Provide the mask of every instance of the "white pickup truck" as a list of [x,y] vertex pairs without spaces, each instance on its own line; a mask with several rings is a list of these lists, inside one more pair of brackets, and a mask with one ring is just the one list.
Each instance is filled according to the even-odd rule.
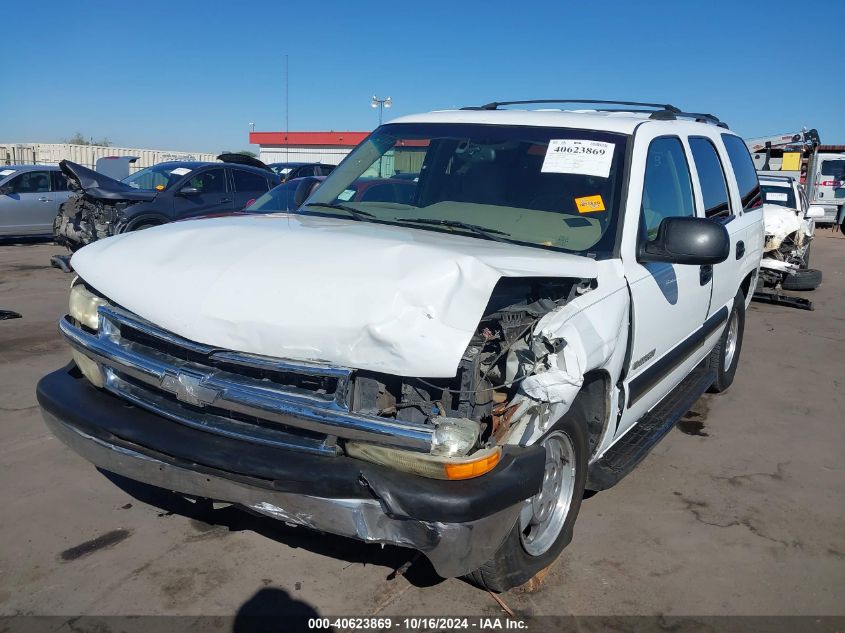
[[521,110],[514,102],[404,117],[379,127],[336,168],[299,211],[185,221],[105,239],[77,251],[71,263],[78,274],[60,330],[71,347],[74,363],[41,379],[37,394],[47,424],[64,443],[101,468],[185,495],[233,503],[287,522],[338,535],[420,549],[443,577],[464,575],[495,592],[519,585],[552,562],[570,541],[584,490],[606,489],[630,472],[705,390],[724,391],[734,379],[742,345],[745,311],[755,285],[764,240],[759,183],[744,141],[711,115],[687,114],[669,105],[621,103],[617,110]]

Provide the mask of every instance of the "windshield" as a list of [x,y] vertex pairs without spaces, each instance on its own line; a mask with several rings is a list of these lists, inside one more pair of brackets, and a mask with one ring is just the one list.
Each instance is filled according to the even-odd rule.
[[794,209],[797,208],[794,192],[792,187],[786,187],[761,184],[761,188],[763,195],[763,199],[765,203],[778,205]]
[[12,175],[14,174],[16,170],[14,169],[6,169],[0,168],[0,181],[6,180],[7,179]]
[[170,187],[178,181],[184,176],[192,171],[192,167],[175,165],[172,163],[161,163],[141,170],[123,179],[123,182],[136,189],[155,190],[161,191]]
[[422,123],[383,125],[358,146],[310,197],[299,213],[409,225],[424,230],[456,232],[474,237],[600,256],[610,254],[614,246],[627,135],[586,130],[537,127]]

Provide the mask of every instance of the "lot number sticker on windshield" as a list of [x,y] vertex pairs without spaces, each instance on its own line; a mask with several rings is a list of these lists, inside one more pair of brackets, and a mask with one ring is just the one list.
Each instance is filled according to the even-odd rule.
[[179,176],[187,174],[191,172],[193,170],[186,168],[180,168],[182,167],[174,169],[169,173]]
[[584,197],[576,198],[575,201],[578,212],[582,214],[587,213],[606,211],[606,209],[601,195],[593,195]]
[[785,202],[789,199],[787,193],[768,192],[766,195],[766,200],[770,201],[774,201]]
[[15,170],[2,170],[4,171],[0,171],[0,176],[7,176],[13,173],[14,173]]
[[615,143],[585,140],[561,139],[551,139],[549,143],[541,170],[545,173],[561,173],[587,175],[608,178],[614,152]]

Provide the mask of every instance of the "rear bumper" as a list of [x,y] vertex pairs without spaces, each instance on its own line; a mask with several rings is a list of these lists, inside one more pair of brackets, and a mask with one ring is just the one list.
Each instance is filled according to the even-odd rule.
[[100,468],[137,480],[187,495],[235,503],[286,522],[357,539],[414,548],[426,554],[439,574],[448,577],[466,574],[490,559],[515,523],[522,502],[540,488],[545,456],[542,447],[507,448],[498,467],[488,474],[472,480],[456,481],[429,480],[353,459],[303,454],[217,436],[162,418],[96,389],[66,368],[45,376],[38,386],[38,397],[46,423],[54,434],[77,453]]

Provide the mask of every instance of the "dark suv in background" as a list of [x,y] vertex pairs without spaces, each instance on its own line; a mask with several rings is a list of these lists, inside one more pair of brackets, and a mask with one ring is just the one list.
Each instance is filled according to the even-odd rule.
[[55,219],[54,230],[57,242],[74,251],[90,242],[119,233],[147,228],[173,221],[215,213],[222,213],[240,210],[281,182],[280,177],[261,162],[253,160],[248,164],[229,162],[165,162],[141,170],[119,181],[69,161],[61,161],[60,166],[75,194],[64,203]]

